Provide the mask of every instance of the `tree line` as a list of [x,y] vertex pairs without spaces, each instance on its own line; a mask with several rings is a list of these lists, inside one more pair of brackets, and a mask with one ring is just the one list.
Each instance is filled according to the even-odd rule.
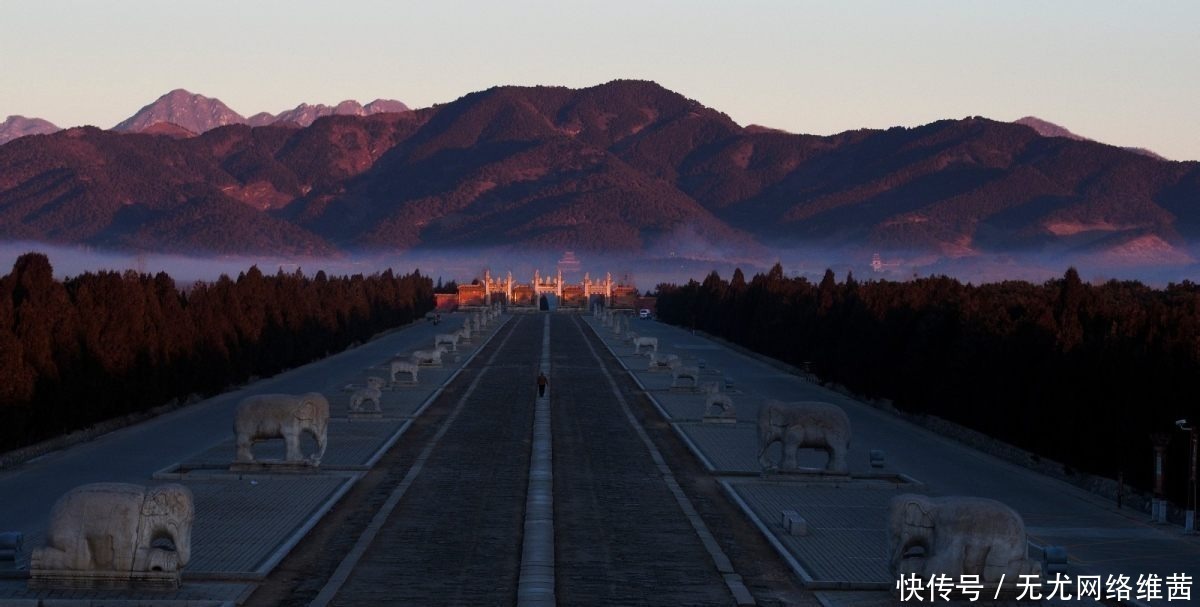
[[820,283],[786,277],[778,264],[747,282],[739,268],[727,282],[714,271],[702,282],[658,285],[657,313],[665,322],[700,329],[793,365],[807,366],[822,379],[839,383],[866,397],[891,399],[899,410],[937,415],[1061,463],[1074,470],[1116,478],[1148,491],[1153,486],[1151,432],[1168,432],[1172,439],[1166,470],[1168,495],[1182,504],[1187,481],[1188,437],[1173,426],[1177,418],[1200,424],[1197,382],[1200,378],[1200,285],[1185,281],[1159,290],[1134,281],[1112,281],[1097,285],[1083,283],[1073,268],[1061,278],[1036,285],[1018,280],[972,286],[944,276],[905,281],[857,281],[849,273],[841,283],[828,269]]
[[386,329],[418,319],[433,308],[433,283],[417,271],[399,277],[390,270],[378,274],[329,277],[322,271],[309,278],[299,271],[265,275],[255,266],[232,279],[224,275],[214,282],[198,282],[182,291],[168,274],[102,271],[56,281],[48,258],[38,252],[18,257],[11,272],[0,280],[0,450],[15,448],[117,416],[141,411],[193,394],[210,395],[254,377],[268,376],[341,350]]

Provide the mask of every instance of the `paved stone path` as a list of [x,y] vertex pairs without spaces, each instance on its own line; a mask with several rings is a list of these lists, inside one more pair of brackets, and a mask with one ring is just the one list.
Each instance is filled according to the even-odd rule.
[[[551,393],[555,445],[554,474],[556,536],[558,545],[557,592],[560,606],[621,605],[626,606],[731,605],[734,600],[724,581],[661,475],[648,451],[617,402],[600,367],[613,363],[593,354],[586,342],[591,333],[576,317],[553,317]],[[609,373],[624,372],[617,366]]]
[[486,357],[478,357],[460,376],[459,381],[477,381],[477,388],[464,395],[460,414],[446,422],[451,424],[420,472],[334,599],[333,605],[512,605],[515,601],[527,480],[537,361],[541,343],[541,317],[516,317],[497,335],[500,345]]

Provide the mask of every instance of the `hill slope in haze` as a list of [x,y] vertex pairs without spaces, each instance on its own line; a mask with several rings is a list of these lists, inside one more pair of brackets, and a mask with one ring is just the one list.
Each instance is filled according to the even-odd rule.
[[29,118],[17,115],[7,117],[0,125],[0,145],[15,139],[29,135],[53,133],[61,129],[51,122],[38,118]]

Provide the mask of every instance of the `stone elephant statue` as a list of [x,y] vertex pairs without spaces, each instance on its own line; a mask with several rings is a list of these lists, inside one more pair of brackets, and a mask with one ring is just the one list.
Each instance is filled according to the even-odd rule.
[[34,550],[29,561],[34,578],[46,573],[67,574],[77,572],[103,573],[118,578],[157,572],[170,573],[179,571],[190,561],[191,533],[194,517],[194,499],[189,488],[178,484],[166,484],[153,487],[122,483],[96,483],[79,486],[61,497],[51,511],[45,546]]
[[[758,458],[760,465],[765,469],[797,469],[797,449],[802,448],[814,448],[826,451],[829,456],[826,471],[845,475],[848,471],[847,460],[851,431],[849,419],[841,408],[829,403],[810,401],[785,403],[769,399],[760,406],[757,424],[760,443]],[[780,442],[782,449],[781,461],[777,464],[768,461],[765,456],[768,449],[774,442]]]
[[924,577],[936,574],[945,574],[956,580],[962,575],[979,575],[982,582],[1016,581],[1021,574],[1040,575],[1040,563],[1029,559],[1025,526],[1019,514],[1005,504],[991,499],[955,496],[935,498],[916,494],[903,494],[891,499],[888,522],[890,569],[896,576],[916,573]]
[[254,463],[252,447],[256,441],[283,437],[286,445],[285,462],[298,463],[306,461],[300,449],[301,432],[307,432],[317,441],[317,451],[306,460],[313,465],[318,465],[324,454],[327,444],[327,431],[330,407],[325,395],[313,392],[299,395],[279,394],[265,394],[248,397],[238,404],[234,426],[237,448],[235,461],[239,463]]

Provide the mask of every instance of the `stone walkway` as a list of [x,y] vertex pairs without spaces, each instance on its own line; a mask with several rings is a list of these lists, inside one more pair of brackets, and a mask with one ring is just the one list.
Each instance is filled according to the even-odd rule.
[[457,414],[418,475],[333,600],[333,605],[512,605],[515,601],[527,480],[537,358],[541,343],[541,317],[516,317],[497,339],[502,343],[483,360],[477,358],[458,380],[473,382],[474,389],[464,394]]
[[555,530],[558,543],[557,592],[560,606],[620,605],[627,606],[730,605],[735,600],[657,469],[654,461],[617,402],[600,367],[612,364],[591,353],[586,342],[591,331],[573,317],[555,317],[551,332],[554,337],[551,398],[555,441]]

